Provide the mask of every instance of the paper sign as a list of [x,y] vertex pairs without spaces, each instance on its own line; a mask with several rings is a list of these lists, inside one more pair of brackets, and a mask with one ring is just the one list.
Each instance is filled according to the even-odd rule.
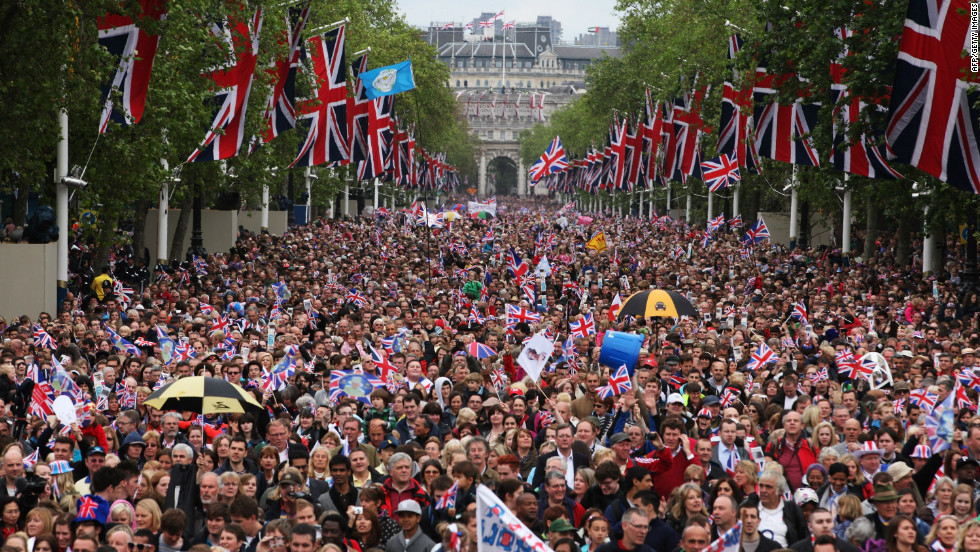
[[53,402],[53,409],[54,413],[60,422],[64,425],[69,426],[73,423],[77,422],[78,418],[73,401],[67,395],[59,395]]

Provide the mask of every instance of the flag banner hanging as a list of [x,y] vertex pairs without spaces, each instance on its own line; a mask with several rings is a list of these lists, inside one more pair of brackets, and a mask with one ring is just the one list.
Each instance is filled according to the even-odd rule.
[[370,99],[391,95],[416,88],[410,59],[400,63],[375,69],[361,73],[359,77],[363,83],[365,92]]
[[585,247],[588,249],[592,249],[600,253],[608,248],[605,236],[604,231],[600,231],[587,242]]
[[533,550],[537,552],[553,552],[550,548],[544,543],[508,509],[504,503],[487,487],[481,484],[477,488],[477,534],[479,550],[483,552],[511,552],[515,550]]

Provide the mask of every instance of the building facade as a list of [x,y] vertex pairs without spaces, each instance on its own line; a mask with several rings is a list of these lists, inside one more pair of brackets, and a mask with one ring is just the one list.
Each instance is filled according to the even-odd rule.
[[[461,110],[466,114],[471,131],[481,142],[478,193],[482,196],[498,193],[515,193],[522,196],[531,193],[546,194],[547,190],[534,190],[527,180],[527,169],[520,160],[520,132],[549,120],[552,113],[585,92],[586,69],[592,64],[606,56],[619,56],[619,49],[615,47],[571,45],[561,44],[555,38],[555,28],[560,32],[561,24],[548,17],[539,17],[535,23],[517,23],[513,28],[503,29],[503,21],[497,20],[492,28],[480,29],[477,22],[472,33],[460,26],[434,23],[423,34],[426,40],[437,47],[439,59],[451,69],[449,86],[454,92]],[[516,171],[516,178],[510,179],[510,171]],[[484,14],[484,21],[494,14]]]

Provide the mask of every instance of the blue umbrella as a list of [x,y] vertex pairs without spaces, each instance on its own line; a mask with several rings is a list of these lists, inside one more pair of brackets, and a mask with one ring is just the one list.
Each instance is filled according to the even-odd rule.
[[481,343],[474,342],[466,346],[466,349],[469,354],[479,359],[488,358],[497,355],[497,353],[487,346]]

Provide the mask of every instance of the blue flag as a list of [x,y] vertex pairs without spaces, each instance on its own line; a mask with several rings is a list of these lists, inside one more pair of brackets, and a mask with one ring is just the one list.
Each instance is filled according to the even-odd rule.
[[388,66],[375,69],[361,73],[358,77],[364,85],[364,90],[369,100],[410,90],[415,88],[414,77],[411,64],[411,59],[403,62]]

